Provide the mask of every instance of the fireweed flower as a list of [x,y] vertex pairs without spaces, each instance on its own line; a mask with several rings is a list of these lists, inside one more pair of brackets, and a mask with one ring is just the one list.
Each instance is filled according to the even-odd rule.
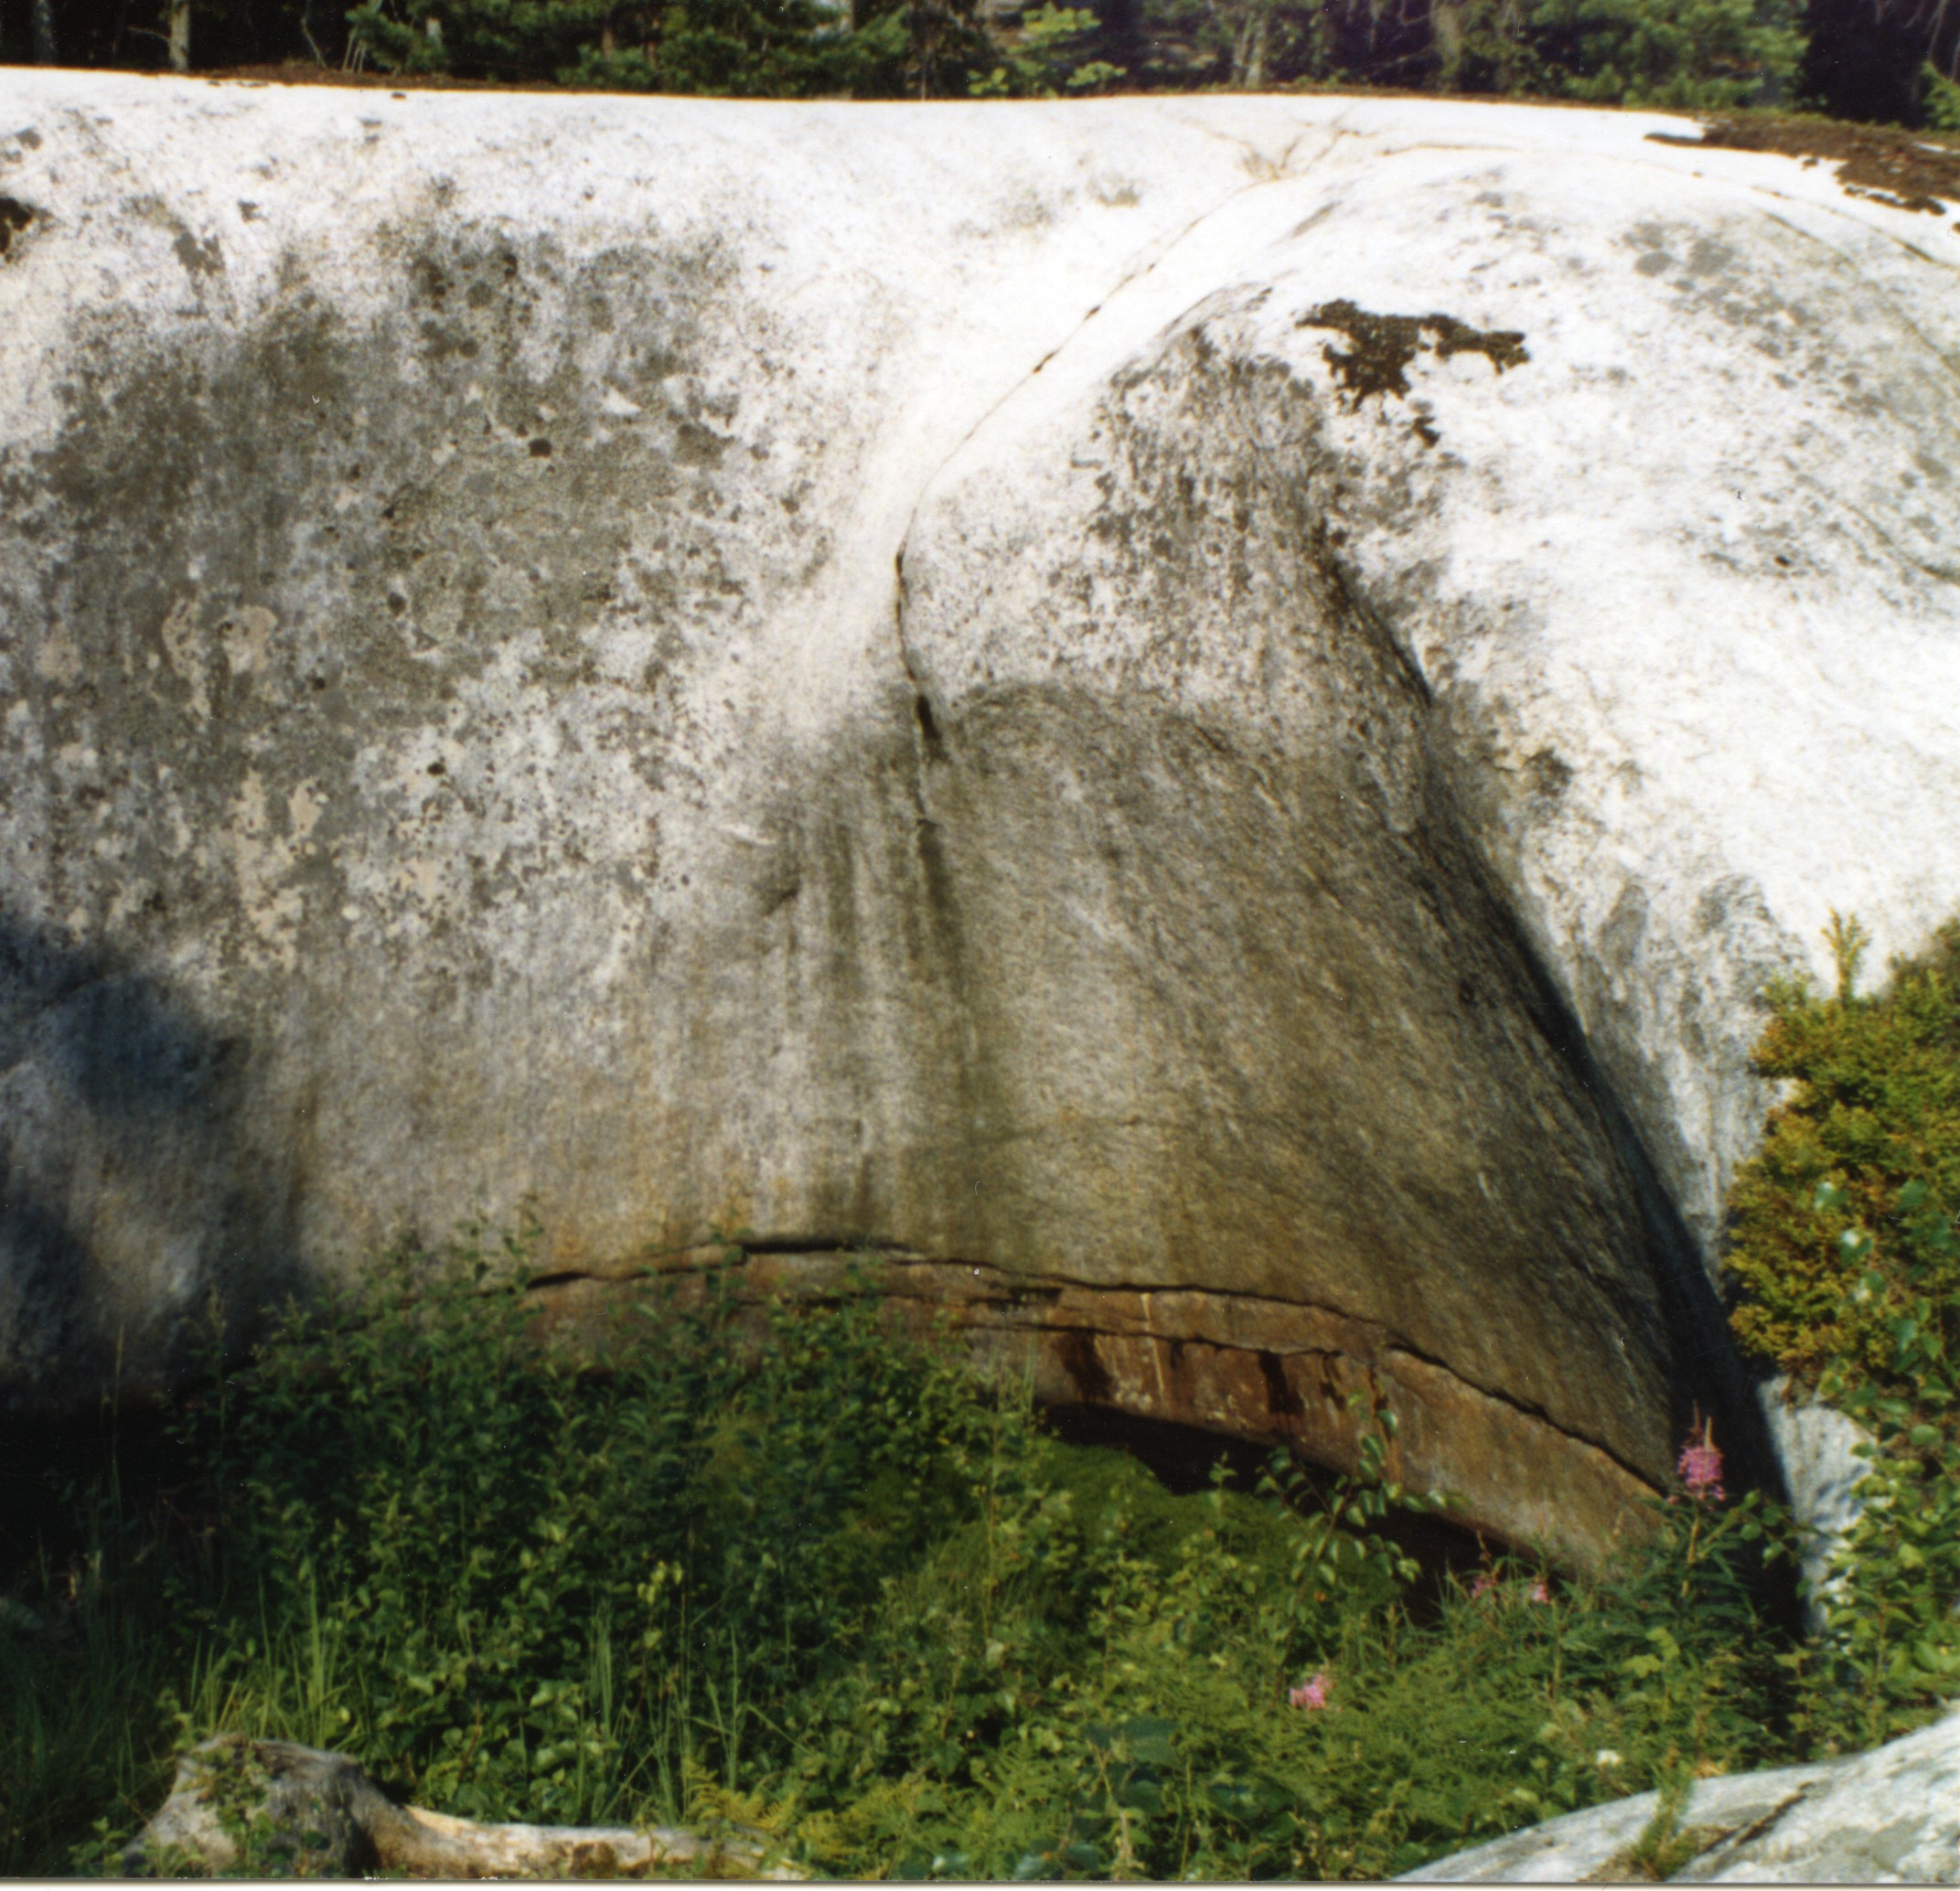
[[1712,1423],[1705,1423],[1698,1441],[1692,1434],[1681,1451],[1676,1469],[1689,1497],[1697,1502],[1721,1501],[1726,1497],[1722,1485],[1723,1463],[1720,1452],[1712,1442]]
[[1495,1574],[1488,1568],[1480,1572],[1470,1591],[1471,1600],[1481,1600],[1498,1587]]
[[1548,1585],[1544,1579],[1539,1579],[1532,1587],[1527,1595],[1527,1601],[1537,1604],[1548,1603],[1549,1597]]
[[1324,1710],[1328,1705],[1328,1692],[1332,1683],[1330,1676],[1323,1672],[1317,1672],[1304,1683],[1291,1688],[1289,1693],[1290,1704],[1294,1707],[1312,1711]]

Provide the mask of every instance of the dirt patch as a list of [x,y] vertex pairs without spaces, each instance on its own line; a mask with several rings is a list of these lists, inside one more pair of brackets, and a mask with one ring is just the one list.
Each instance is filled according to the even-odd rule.
[[1885,128],[1824,120],[1732,118],[1705,123],[1699,139],[1650,133],[1650,141],[1671,144],[1783,154],[1798,159],[1808,167],[1826,161],[1835,164],[1837,180],[1851,195],[1869,198],[1898,208],[1944,216],[1946,203],[1960,202],[1960,146]]

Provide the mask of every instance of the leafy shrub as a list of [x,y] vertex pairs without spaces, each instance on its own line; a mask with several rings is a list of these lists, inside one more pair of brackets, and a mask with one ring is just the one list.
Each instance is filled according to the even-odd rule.
[[1960,928],[1947,928],[1926,960],[1899,967],[1883,997],[1859,998],[1854,987],[1864,940],[1853,921],[1833,928],[1841,969],[1837,994],[1822,997],[1799,981],[1771,990],[1772,1018],[1757,1052],[1757,1069],[1794,1086],[1792,1095],[1772,1111],[1761,1151],[1737,1176],[1726,1265],[1744,1293],[1732,1322],[1742,1341],[1805,1383],[1847,1393],[1855,1385],[1881,1385],[1896,1395],[1913,1393],[1933,1353],[1900,1354],[1901,1320],[1939,1342],[1960,1287],[1960,1246],[1953,1223],[1960,1203]]
[[1123,76],[1123,69],[1103,60],[1078,58],[1080,43],[1100,28],[1097,15],[1088,8],[1057,6],[1051,0],[1040,6],[1024,10],[1018,34],[999,48],[999,60],[984,77],[973,79],[968,89],[974,97],[1055,98],[1064,91],[1079,93],[1094,91]]
[[1928,61],[1922,69],[1925,126],[1932,131],[1949,134],[1960,134],[1960,82],[1942,72]]
[[[1870,999],[1856,990],[1862,933],[1834,920],[1837,992],[1778,988],[1761,1065],[1791,1086],[1733,1196],[1737,1330],[1751,1347],[1860,1419],[1873,1434],[1863,1516],[1836,1558],[1817,1642],[1795,1645],[1761,1613],[1762,1571],[1789,1533],[1758,1495],[1726,1496],[1714,1439],[1691,1437],[1649,1539],[1595,1582],[1563,1578],[1519,1558],[1419,1568],[1391,1527],[1410,1499],[1386,1480],[1389,1422],[1376,1416],[1356,1476],[1329,1481],[1279,1456],[1258,1480],[1176,1495],[1122,1454],[1067,1445],[1044,1429],[1020,1387],[977,1383],[939,1350],[891,1338],[873,1292],[742,1319],[719,1294],[685,1311],[651,1291],[606,1344],[600,1372],[535,1333],[523,1244],[391,1256],[350,1297],[289,1318],[241,1377],[221,1372],[170,1412],[176,1458],[146,1505],[123,1489],[116,1458],[66,1490],[67,1534],[0,1597],[0,1871],[100,1864],[160,1798],[175,1747],[221,1730],[339,1747],[423,1803],[477,1818],[757,1825],[811,1868],[856,1875],[1383,1876],[1548,1815],[1703,1774],[1869,1744],[1925,1719],[1960,1687],[1960,1421],[1947,1341],[1960,1285],[1953,1218],[1960,1194],[1960,929]],[[1641,1855],[1658,1870],[1676,1838],[1658,1819]]]
[[1795,981],[1770,992],[1773,1016],[1756,1055],[1759,1070],[1792,1086],[1733,1190],[1728,1266],[1742,1291],[1731,1321],[1743,1342],[1871,1433],[1861,1518],[1836,1553],[1821,1595],[1826,1622],[1819,1649],[1792,1653],[1791,1665],[1811,1675],[1802,1724],[1827,1747],[1874,1742],[1923,1721],[1960,1688],[1960,1625],[1951,1613],[1960,1592],[1960,1396],[1949,1348],[1960,1298],[1960,925],[1944,929],[1924,958],[1898,965],[1884,993],[1861,998],[1856,985],[1866,938],[1860,927],[1834,914],[1827,935],[1837,962],[1837,991],[1827,998]]
[[1793,0],[1535,0],[1526,37],[1545,90],[1586,101],[1692,111],[1723,110],[1773,97],[1795,71],[1805,48]]
[[[78,1600],[50,1569],[29,1599],[80,1633],[0,1645],[17,1688],[0,1711],[8,1870],[45,1868],[96,1821],[78,1861],[97,1864],[160,1798],[173,1746],[223,1730],[338,1747],[424,1805],[483,1819],[758,1825],[813,1868],[853,1875],[1378,1876],[1553,1812],[1645,1788],[1686,1767],[1718,1769],[1778,1757],[1789,1677],[1752,1600],[1755,1511],[1684,1490],[1663,1508],[1655,1547],[1601,1587],[1503,1559],[1461,1576],[1415,1566],[1390,1530],[1407,1497],[1384,1480],[1386,1421],[1358,1477],[1327,1482],[1280,1457],[1256,1483],[1175,1495],[1122,1453],[1066,1445],[1044,1430],[1019,1387],[980,1384],[938,1351],[891,1339],[872,1294],[775,1314],[757,1340],[716,1296],[691,1313],[649,1298],[594,1373],[537,1340],[517,1247],[393,1258],[353,1298],[290,1319],[241,1381],[221,1375],[175,1414],[180,1454],[162,1506],[141,1512],[108,1485],[74,1494],[95,1520]],[[64,1753],[73,1776],[47,1809],[36,1799]],[[86,1728],[70,1736],[63,1715],[93,1698]]]

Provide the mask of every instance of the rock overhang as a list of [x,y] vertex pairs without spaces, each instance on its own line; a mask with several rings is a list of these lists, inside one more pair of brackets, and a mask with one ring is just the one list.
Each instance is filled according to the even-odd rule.
[[[1653,144],[1665,119],[1393,100],[1188,100],[926,108],[295,91],[16,73],[0,187],[27,209],[0,265],[9,337],[5,457],[7,1345],[16,1401],[80,1382],[115,1338],[162,1370],[173,1322],[217,1280],[241,1298],[367,1251],[402,1226],[536,1212],[560,1271],[601,1274],[743,1227],[762,1249],[882,1243],[937,1291],[1044,1361],[1055,1392],[1348,1450],[1347,1394],[1388,1389],[1424,1477],[1466,1486],[1476,1521],[1583,1548],[1665,1471],[1684,1402],[1719,1395],[1695,1349],[1719,1341],[1700,1263],[1765,1099],[1746,1063],[1763,977],[1805,966],[1823,906],[1855,904],[1888,944],[1910,944],[1950,905],[1955,588],[1935,501],[1956,463],[1950,287],[1960,240],[1777,157]],[[1388,337],[1392,375],[1357,382],[1355,351]],[[1869,810],[1925,850],[1858,844]]]

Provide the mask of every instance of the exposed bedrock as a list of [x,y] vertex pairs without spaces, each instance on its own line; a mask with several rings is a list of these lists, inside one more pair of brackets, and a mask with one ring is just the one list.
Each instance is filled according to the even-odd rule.
[[876,1248],[899,1313],[948,1309],[980,1355],[1031,1362],[1044,1393],[1350,1457],[1357,1393],[1397,1410],[1408,1474],[1456,1492],[1477,1526],[1592,1556],[1666,1470],[1695,1405],[1751,1448],[1710,1280],[1721,1196],[1769,1098],[1747,1066],[1766,977],[1812,968],[1826,908],[1856,908],[1886,949],[1910,949],[1960,898],[1960,570],[1950,527],[1960,449],[1960,236],[1783,158],[1650,143],[1664,118],[1325,98],[911,109],[296,90],[16,71],[1,83],[0,566],[0,1396],[44,1411],[168,1376],[214,1289],[237,1319],[408,1231],[536,1217],[556,1316],[587,1322],[648,1265],[692,1282],[705,1249],[734,1236],[754,1284],[828,1292],[851,1248]]

